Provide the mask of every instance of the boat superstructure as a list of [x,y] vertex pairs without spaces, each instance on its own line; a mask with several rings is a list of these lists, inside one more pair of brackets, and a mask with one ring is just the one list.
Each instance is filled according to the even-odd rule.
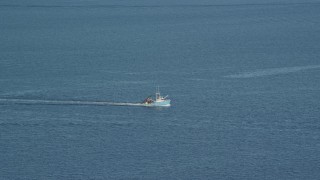
[[164,97],[160,94],[159,88],[157,88],[155,95],[155,99],[151,99],[153,98],[150,96],[145,99],[142,103],[143,105],[148,106],[166,106],[166,107],[170,106],[170,104],[171,100],[169,98],[168,100],[168,95]]

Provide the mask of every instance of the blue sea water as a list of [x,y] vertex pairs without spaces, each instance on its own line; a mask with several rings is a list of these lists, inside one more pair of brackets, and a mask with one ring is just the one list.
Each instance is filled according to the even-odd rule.
[[[32,0],[28,1],[2,0],[0,4],[0,179],[319,179],[320,173],[320,1],[304,0],[255,1],[251,0],[181,1],[150,1],[144,0],[134,1],[70,0],[48,1]],[[173,105],[169,108],[154,108],[123,106],[48,104],[41,101],[139,102],[154,92],[159,84],[162,93],[170,96]],[[12,103],[10,99],[33,100],[40,103]]]

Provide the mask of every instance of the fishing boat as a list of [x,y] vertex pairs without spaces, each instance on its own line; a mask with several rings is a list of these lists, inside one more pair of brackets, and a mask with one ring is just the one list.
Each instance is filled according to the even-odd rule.
[[169,98],[168,100],[168,95],[164,97],[160,94],[159,88],[157,88],[155,95],[155,99],[152,99],[152,96],[147,97],[147,98],[141,103],[145,106],[166,107],[170,106],[170,104],[171,100]]

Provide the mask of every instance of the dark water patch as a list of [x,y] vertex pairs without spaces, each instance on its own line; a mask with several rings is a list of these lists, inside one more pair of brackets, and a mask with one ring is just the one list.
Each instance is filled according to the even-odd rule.
[[13,127],[11,126],[16,127],[36,127],[41,126],[44,124],[38,123],[31,123],[15,122],[0,122],[0,126],[7,127]]

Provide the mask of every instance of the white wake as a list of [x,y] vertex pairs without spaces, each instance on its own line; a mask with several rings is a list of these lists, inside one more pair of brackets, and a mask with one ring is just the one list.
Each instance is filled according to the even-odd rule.
[[285,74],[292,73],[305,70],[314,69],[320,68],[320,65],[312,65],[308,66],[304,66],[288,67],[277,68],[263,69],[262,69],[250,72],[245,72],[237,74],[225,76],[225,77],[230,78],[249,78],[267,76],[282,74]]
[[9,99],[0,99],[0,102],[5,103],[25,104],[38,104],[57,105],[99,105],[103,106],[103,105],[122,106],[144,106],[144,104],[138,103],[128,103],[112,102],[94,101],[73,101],[53,100],[41,100],[23,99],[11,99],[7,98]]

